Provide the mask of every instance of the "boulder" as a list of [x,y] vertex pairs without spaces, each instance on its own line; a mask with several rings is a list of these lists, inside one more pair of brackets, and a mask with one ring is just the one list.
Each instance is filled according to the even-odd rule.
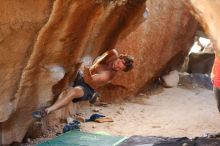
[[102,95],[102,100],[106,101],[110,101],[128,97],[129,96],[139,93],[139,91],[150,85],[151,81],[158,78],[171,71],[180,68],[192,45],[194,41],[195,34],[198,27],[198,23],[189,11],[182,1],[172,0],[147,0],[147,7],[149,11],[148,17],[136,30],[132,32],[126,37],[117,41],[116,48],[122,53],[126,54],[130,54],[134,57],[135,67],[131,72],[119,74],[108,86],[103,87],[101,91]]
[[190,73],[196,73],[209,74],[209,76],[212,70],[212,64],[213,66],[215,56],[214,53],[202,53],[204,52],[198,53],[194,53],[192,52],[189,56],[188,68],[187,72]]
[[177,70],[173,70],[175,71],[172,71],[167,74],[163,76],[162,75],[162,80],[164,84],[165,87],[176,87],[178,85],[179,81],[179,74]]
[[193,14],[202,27],[205,32],[211,40],[212,41],[214,50],[217,50],[218,52],[217,54],[220,59],[219,51],[220,53],[220,34],[219,30],[220,26],[220,12],[219,14],[220,1],[216,0],[182,0],[186,5],[191,13]]

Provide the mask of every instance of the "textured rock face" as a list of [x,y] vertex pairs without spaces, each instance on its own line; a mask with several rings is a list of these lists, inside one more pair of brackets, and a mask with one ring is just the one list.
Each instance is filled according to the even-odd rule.
[[[0,90],[1,94],[0,99],[0,145],[5,143],[7,144],[13,141],[18,141],[22,139],[24,135],[28,125],[31,121],[30,112],[33,107],[37,102],[37,90],[33,88],[33,82],[36,82],[38,80],[33,75],[29,76],[29,79],[24,80],[27,76],[23,75],[29,71],[25,68],[28,63],[33,50],[33,46],[37,38],[38,33],[47,20],[51,9],[51,1],[39,0],[38,1],[34,0],[16,1],[18,0],[7,1],[1,0],[0,13],[0,49],[1,55],[0,62],[1,66],[0,71],[0,77],[1,85]],[[17,114],[12,114],[15,112]]]
[[[0,70],[1,90],[0,107],[0,144],[9,144],[13,142],[20,142],[23,138],[28,128],[33,122],[31,112],[43,106],[47,105],[54,100],[52,89],[56,92],[64,86],[68,84],[69,77],[74,74],[75,66],[76,62],[85,54],[89,54],[96,56],[108,49],[112,49],[118,38],[122,38],[140,23],[143,19],[143,15],[145,8],[145,0],[120,0],[116,1],[102,0],[82,0],[78,1],[74,0],[27,0],[21,1],[13,0],[9,1],[1,0],[0,13],[0,51],[2,55],[0,59],[1,68]],[[55,88],[51,88],[58,82],[61,83]],[[58,81],[65,77],[61,82]]]
[[122,97],[125,97],[138,92],[141,89],[150,81],[154,78],[159,76],[165,72],[173,70],[177,68],[182,64],[183,60],[191,46],[194,40],[194,36],[198,25],[194,18],[187,9],[184,5],[182,1],[170,0],[147,0],[147,6],[149,10],[149,18],[143,23],[133,32],[129,34],[126,38],[117,42],[116,48],[119,48],[119,51],[123,53],[132,54],[135,59],[135,67],[133,71],[126,73],[128,75],[120,74],[112,83],[112,84],[106,87],[102,91],[104,100],[110,100]]
[[[50,9],[50,5],[49,1],[39,0],[40,1],[31,0],[24,4],[20,2],[13,0],[15,1],[1,1],[0,18],[1,19],[0,24],[1,25],[0,30],[0,50],[1,54],[0,62],[1,66],[0,71],[0,77],[1,85],[0,90],[1,94],[0,115],[0,122],[5,121],[8,117],[9,113],[13,111],[15,107],[9,102],[13,102],[16,98],[16,94],[19,86],[19,82],[21,81],[21,76],[30,56],[31,52],[33,49],[33,44],[37,37],[37,34],[48,18]],[[35,5],[40,6],[39,8]]]
[[209,36],[211,39],[213,43],[213,47],[218,50],[218,55],[220,58],[220,34],[219,30],[220,26],[220,14],[219,9],[220,5],[220,1],[216,0],[183,0],[183,2],[187,5],[189,9],[196,18],[200,23],[204,30]]

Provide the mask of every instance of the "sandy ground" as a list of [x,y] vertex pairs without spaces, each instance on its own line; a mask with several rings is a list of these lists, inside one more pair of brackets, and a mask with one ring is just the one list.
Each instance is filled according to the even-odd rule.
[[[98,123],[92,122],[82,123],[82,130],[91,132],[104,131],[113,135],[118,135],[129,136],[133,135],[152,136],[179,137],[185,136],[190,138],[203,135],[204,133],[211,132],[220,132],[220,117],[216,107],[216,103],[212,91],[206,89],[198,88],[191,90],[178,87],[175,88],[165,88],[162,92],[155,95],[148,96],[144,94],[119,104],[109,104],[108,107],[92,107],[91,110],[99,110],[98,114],[99,113],[112,117],[114,120],[114,122],[102,123]],[[85,116],[89,117],[92,113],[88,110],[84,110]]]
[[[77,113],[81,113],[82,117],[90,117],[94,113],[104,114],[105,116],[109,116],[113,118],[114,122],[99,123],[93,122],[87,122],[81,124],[81,131],[94,132],[98,132],[103,131],[108,133],[112,135],[120,135],[128,137],[133,135],[152,136],[179,137],[187,137],[191,138],[201,136],[205,133],[220,132],[220,117],[217,109],[216,104],[213,93],[211,90],[200,88],[188,89],[180,86],[173,88],[166,88],[158,90],[152,95],[141,94],[138,96],[125,101],[121,103],[114,103],[110,104],[106,107],[102,107],[98,106],[88,107],[77,111]],[[47,139],[43,138],[36,141],[40,142]]]

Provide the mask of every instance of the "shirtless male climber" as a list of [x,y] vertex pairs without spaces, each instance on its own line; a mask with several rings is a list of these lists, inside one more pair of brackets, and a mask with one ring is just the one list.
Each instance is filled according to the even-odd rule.
[[37,111],[32,113],[34,118],[41,118],[67,105],[72,101],[72,102],[76,102],[80,101],[85,100],[92,102],[96,99],[96,92],[95,90],[99,87],[106,84],[111,81],[116,74],[120,71],[124,71],[125,72],[130,71],[133,67],[133,58],[130,56],[122,54],[119,55],[117,51],[115,49],[108,51],[103,54],[97,58],[96,59],[91,67],[84,67],[84,71],[78,71],[78,72],[74,81],[74,85],[71,87],[69,87],[60,94],[57,101],[51,106],[42,111]]

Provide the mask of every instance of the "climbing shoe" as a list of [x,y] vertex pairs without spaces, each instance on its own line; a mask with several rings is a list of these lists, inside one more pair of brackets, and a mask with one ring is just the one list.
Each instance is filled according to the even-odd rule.
[[81,124],[79,121],[75,120],[74,121],[64,126],[63,131],[63,133],[65,133],[72,130],[78,130],[79,132]]
[[91,96],[93,97],[89,100],[90,104],[95,104],[97,100],[100,100],[98,99],[102,96],[97,92],[96,92]]
[[44,118],[47,114],[45,110],[40,110],[32,112],[32,116],[36,119],[40,119]]

